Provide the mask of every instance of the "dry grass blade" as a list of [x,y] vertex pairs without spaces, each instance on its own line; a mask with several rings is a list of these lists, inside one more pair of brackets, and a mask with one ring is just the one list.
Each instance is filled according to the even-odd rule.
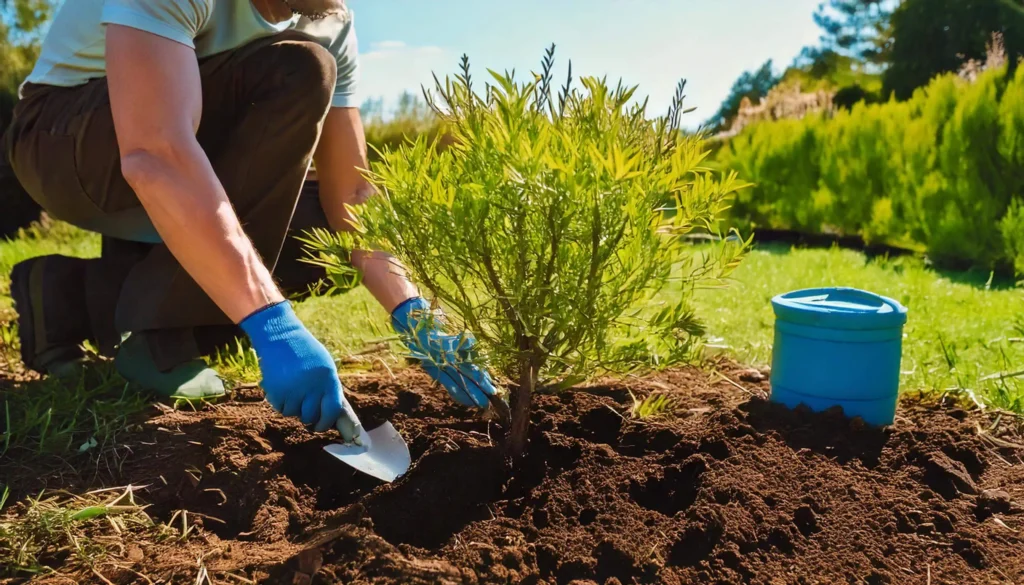
[[84,570],[93,573],[99,580],[108,582],[97,568],[104,559],[118,554],[117,550],[124,550],[124,540],[141,531],[148,531],[156,526],[145,510],[146,506],[139,504],[134,497],[137,486],[119,487],[113,497],[98,497],[115,490],[105,489],[81,495],[58,492],[45,497],[28,498],[0,519],[0,576],[15,577],[52,571],[50,563],[56,563],[66,570]]
[[1020,450],[1024,450],[1024,445],[1018,444],[995,436],[981,428],[980,424],[976,424],[976,431],[979,437],[992,445],[1006,449]]
[[993,523],[1012,532],[1017,533],[1018,531],[1012,528],[1005,523],[1002,519],[997,516],[993,516],[992,519]]
[[768,398],[767,394],[763,392],[760,388],[756,392],[736,382],[724,374],[717,370],[712,372],[712,379],[718,379],[727,383],[749,395],[758,397],[764,399]]
[[985,381],[998,380],[1005,380],[1015,378],[1024,377],[1024,370],[1021,370],[1013,372],[1000,372],[985,376],[978,379],[983,382]]

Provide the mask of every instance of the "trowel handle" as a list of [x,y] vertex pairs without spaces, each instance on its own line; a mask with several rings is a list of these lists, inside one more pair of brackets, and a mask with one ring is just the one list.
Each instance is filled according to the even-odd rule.
[[343,396],[342,399],[343,411],[341,415],[337,420],[336,427],[345,442],[369,447],[369,437],[364,431],[359,419],[347,398]]

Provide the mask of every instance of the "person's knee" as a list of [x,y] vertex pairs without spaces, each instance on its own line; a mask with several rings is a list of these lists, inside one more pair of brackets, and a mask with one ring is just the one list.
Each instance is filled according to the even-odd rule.
[[289,90],[302,97],[304,102],[310,107],[314,106],[304,100],[316,100],[325,112],[330,103],[336,86],[337,66],[335,58],[329,51],[312,39],[295,37],[274,45],[275,57],[287,77]]

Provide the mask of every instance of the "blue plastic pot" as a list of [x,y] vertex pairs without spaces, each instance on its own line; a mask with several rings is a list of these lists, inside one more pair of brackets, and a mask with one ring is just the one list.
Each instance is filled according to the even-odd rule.
[[776,317],[771,376],[771,400],[792,408],[802,404],[814,411],[822,411],[838,405],[849,418],[858,416],[871,425],[893,424],[898,399],[903,327],[907,319],[907,309],[894,300],[865,291],[849,288],[819,288],[794,291],[771,299]]

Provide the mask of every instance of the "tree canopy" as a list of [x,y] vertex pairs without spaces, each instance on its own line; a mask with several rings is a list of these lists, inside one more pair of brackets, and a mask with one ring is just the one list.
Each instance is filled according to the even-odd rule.
[[780,78],[774,71],[773,62],[770,58],[756,70],[745,72],[734,82],[729,94],[718,111],[705,125],[715,131],[721,130],[737,115],[743,98],[749,98],[752,102],[756,102],[765,97],[770,90],[779,82]]
[[938,74],[959,70],[967,59],[985,60],[986,48],[994,33],[1001,33],[1010,64],[1010,75],[1014,70],[1017,58],[1024,53],[1024,0],[904,0],[891,16],[892,45],[884,75],[884,90],[886,97],[891,93],[901,100],[909,98],[914,90],[925,85]]

